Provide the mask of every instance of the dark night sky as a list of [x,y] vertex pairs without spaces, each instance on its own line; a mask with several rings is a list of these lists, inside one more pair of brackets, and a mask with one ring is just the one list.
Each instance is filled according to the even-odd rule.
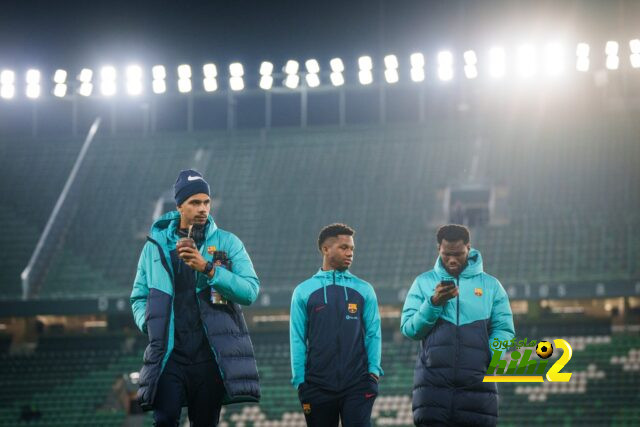
[[640,17],[640,1],[563,1],[398,0],[362,1],[230,1],[64,1],[60,2],[24,0],[15,2],[4,2],[0,19],[0,67],[52,69],[56,67],[77,68],[84,66],[96,67],[108,63],[121,66],[134,61],[142,65],[217,62],[223,65],[237,59],[251,66],[266,58],[277,63],[290,58],[303,60],[313,56],[325,61],[334,56],[354,58],[362,54],[408,53],[415,50],[429,52],[444,48],[461,49],[486,47],[490,43],[508,43],[518,37],[565,37],[599,41],[614,37],[638,37],[632,32]]

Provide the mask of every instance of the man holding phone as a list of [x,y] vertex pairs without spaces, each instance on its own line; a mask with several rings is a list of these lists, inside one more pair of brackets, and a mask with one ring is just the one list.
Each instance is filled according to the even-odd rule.
[[439,256],[433,269],[418,276],[413,283],[406,297],[401,319],[401,331],[408,338],[421,341],[421,349],[416,361],[413,392],[413,415],[415,425],[496,426],[498,416],[498,398],[496,383],[484,383],[483,379],[491,359],[490,342],[497,337],[500,341],[512,339],[515,334],[512,315],[507,294],[498,280],[483,271],[483,262],[480,252],[470,247],[470,231],[462,225],[449,224],[441,227],[437,233]]

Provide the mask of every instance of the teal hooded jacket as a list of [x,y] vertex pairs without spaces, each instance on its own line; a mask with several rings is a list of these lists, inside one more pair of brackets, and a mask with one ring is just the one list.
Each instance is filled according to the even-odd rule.
[[[507,294],[498,280],[483,271],[483,261],[479,251],[471,248],[465,268],[457,278],[451,277],[438,257],[434,269],[418,276],[413,283],[406,298],[401,317],[401,331],[408,338],[421,341],[421,349],[416,361],[412,406],[415,425],[464,425],[493,426],[497,424],[498,408],[497,389],[495,384],[483,382],[491,357],[490,344],[496,337],[501,341],[513,339],[515,333],[512,315]],[[436,286],[444,280],[452,280],[458,285],[459,296],[449,300],[442,306],[435,306],[430,302]]]
[[[213,251],[225,251],[232,263],[232,271],[216,266],[213,278],[196,271],[196,295],[204,330],[221,373],[227,394],[222,403],[257,401],[260,396],[257,369],[252,345],[240,305],[249,305],[256,300],[259,290],[259,281],[249,257],[240,239],[233,234],[218,228],[210,215],[205,226],[205,241],[199,250],[206,261],[213,261]],[[174,344],[174,316],[173,312],[174,276],[170,253],[174,249],[178,238],[177,231],[180,221],[180,212],[174,211],[164,215],[153,224],[149,236],[140,256],[130,300],[134,319],[139,329],[149,336],[149,344],[144,356],[144,364],[140,372],[139,402],[144,409],[151,409],[155,396],[157,382],[171,354]],[[230,302],[226,304],[212,304],[211,299],[212,288]]]

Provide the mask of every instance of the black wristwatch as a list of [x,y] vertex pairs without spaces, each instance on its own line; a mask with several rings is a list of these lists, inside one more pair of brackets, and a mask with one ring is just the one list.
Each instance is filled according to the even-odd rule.
[[203,271],[203,274],[208,275],[213,270],[214,266],[214,264],[210,261],[208,262],[207,262]]

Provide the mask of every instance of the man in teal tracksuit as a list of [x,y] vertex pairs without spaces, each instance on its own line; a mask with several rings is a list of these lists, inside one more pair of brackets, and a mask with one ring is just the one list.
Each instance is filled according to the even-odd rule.
[[[230,403],[259,401],[260,393],[257,370],[252,345],[240,305],[250,305],[257,298],[259,282],[249,257],[241,241],[234,234],[218,229],[210,214],[209,186],[199,172],[192,170],[181,171],[174,187],[177,211],[167,213],[154,223],[141,254],[131,296],[131,304],[135,321],[140,330],[148,335],[149,344],[144,354],[144,364],[140,372],[138,400],[144,410],[154,409],[155,426],[177,426],[182,406],[187,405],[191,426],[212,426],[218,423],[221,405]],[[192,246],[176,245],[181,237],[193,238]]]
[[344,427],[369,426],[372,407],[378,392],[378,379],[383,373],[381,367],[381,328],[376,295],[371,285],[350,273],[348,269],[352,262],[354,249],[353,229],[343,224],[332,224],[322,229],[318,241],[318,246],[323,256],[322,268],[312,277],[297,286],[292,296],[290,318],[290,340],[292,383],[297,389],[308,426],[328,427],[337,426],[340,418]]
[[512,315],[507,294],[497,279],[483,272],[483,262],[479,251],[471,248],[469,232],[463,225],[446,225],[439,229],[437,235],[439,254],[434,269],[419,275],[413,283],[406,298],[401,319],[401,331],[408,338],[421,341],[421,349],[416,361],[413,390],[413,411],[414,423],[418,426],[439,425],[462,426],[496,426],[498,414],[498,397],[495,383],[482,383],[491,359],[490,343],[496,338],[502,341],[512,339],[515,335]]

